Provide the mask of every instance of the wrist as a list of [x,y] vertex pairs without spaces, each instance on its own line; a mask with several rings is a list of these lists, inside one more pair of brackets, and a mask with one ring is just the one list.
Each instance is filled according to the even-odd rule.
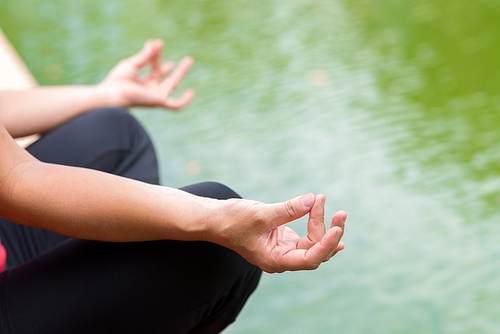
[[123,95],[120,89],[114,85],[110,85],[105,81],[103,81],[93,86],[95,97],[102,103],[102,107],[118,107],[125,108],[130,107]]
[[215,218],[218,214],[221,201],[210,198],[197,196],[178,189],[159,186],[158,188],[164,195],[157,198],[163,207],[158,218],[163,227],[163,239],[179,240],[186,241],[199,241],[216,242],[217,228],[217,219]]
[[246,235],[247,227],[251,224],[252,220],[251,213],[248,216],[249,210],[247,205],[248,201],[234,198],[230,199],[224,200],[215,200],[215,202],[210,209],[210,214],[206,216],[206,220],[204,224],[205,236],[205,240],[236,251],[238,247],[245,243],[248,235]]
[[113,101],[112,97],[107,90],[102,88],[99,84],[95,85],[77,85],[69,86],[67,87],[75,92],[75,96],[79,96],[79,102],[76,104],[80,106],[80,110],[84,112],[100,108],[117,106]]

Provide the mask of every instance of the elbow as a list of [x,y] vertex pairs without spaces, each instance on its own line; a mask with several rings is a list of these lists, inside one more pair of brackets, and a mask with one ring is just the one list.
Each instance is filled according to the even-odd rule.
[[30,195],[25,189],[29,188],[28,183],[35,182],[33,181],[37,178],[32,176],[36,175],[35,172],[42,163],[35,159],[31,159],[13,165],[8,172],[3,174],[0,178],[0,216],[13,221],[17,221],[16,217],[22,216],[23,209],[23,204]]

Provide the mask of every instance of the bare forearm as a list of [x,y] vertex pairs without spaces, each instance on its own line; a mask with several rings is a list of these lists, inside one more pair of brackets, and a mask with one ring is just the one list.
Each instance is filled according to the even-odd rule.
[[43,133],[55,127],[80,114],[93,109],[110,105],[108,97],[95,86],[52,86],[50,87],[35,87],[27,89],[16,90],[0,91],[0,120],[9,132],[14,138],[30,135],[36,133]]
[[21,224],[43,228],[77,238],[107,241],[139,241],[164,239],[187,240],[205,240],[207,236],[207,219],[213,215],[217,201],[195,196],[176,189],[152,185],[92,170],[47,164],[36,161],[29,161],[16,168],[15,174],[9,177],[15,183],[4,185],[12,188],[8,196],[2,199],[4,208],[2,216]]

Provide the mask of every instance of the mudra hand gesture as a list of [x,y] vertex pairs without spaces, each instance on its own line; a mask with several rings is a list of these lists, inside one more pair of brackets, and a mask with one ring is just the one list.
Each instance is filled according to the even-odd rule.
[[[217,216],[219,223],[218,230],[214,241],[236,251],[250,262],[269,273],[283,272],[289,270],[310,270],[318,268],[321,263],[329,260],[339,251],[343,249],[344,245],[341,241],[344,230],[344,225],[347,215],[344,211],[339,211],[333,216],[330,229],[326,231],[324,220],[324,204],[326,199],[324,195],[314,195],[309,193],[282,203],[266,204],[249,200],[231,199],[223,202],[219,211],[223,217]],[[285,224],[302,217],[309,213],[307,230],[308,234],[302,238],[294,231]]]
[[[160,107],[173,110],[177,110],[185,107],[190,103],[194,96],[194,90],[185,90],[180,97],[176,98],[172,97],[171,95],[184,78],[190,69],[193,63],[193,59],[188,56],[181,59],[177,66],[171,61],[164,62],[161,60],[163,43],[161,40],[148,40],[137,54],[122,60],[115,66],[98,86],[111,97],[112,105],[123,107],[139,106]],[[148,73],[143,76],[140,75],[141,70],[148,65],[150,66]]]

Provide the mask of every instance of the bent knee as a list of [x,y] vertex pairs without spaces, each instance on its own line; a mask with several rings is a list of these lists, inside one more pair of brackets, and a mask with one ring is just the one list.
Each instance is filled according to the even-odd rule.
[[220,183],[216,182],[208,181],[210,182],[205,182],[191,185],[181,188],[180,189],[190,193],[194,195],[211,198],[223,200],[233,198],[241,198],[237,193],[230,188]]

